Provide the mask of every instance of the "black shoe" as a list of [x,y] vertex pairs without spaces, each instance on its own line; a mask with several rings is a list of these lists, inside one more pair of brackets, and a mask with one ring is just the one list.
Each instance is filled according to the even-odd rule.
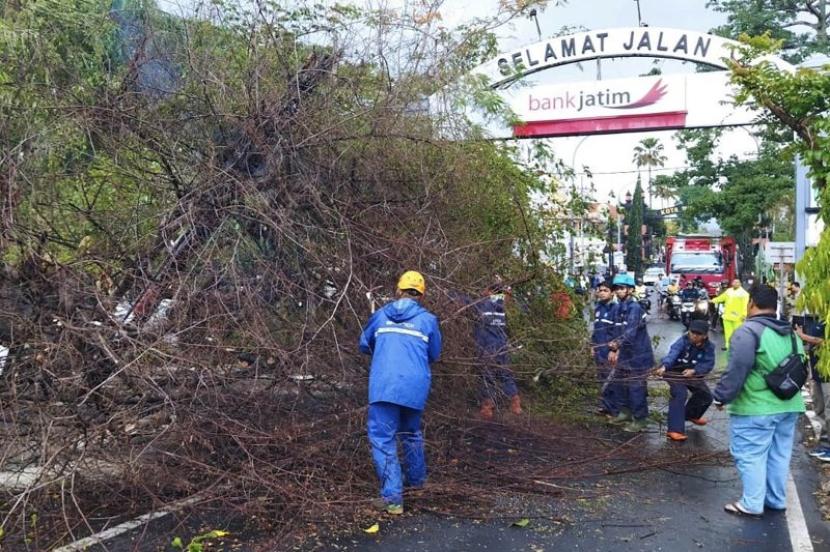
[[728,350],[727,347],[722,347],[721,349],[722,351],[726,351]]

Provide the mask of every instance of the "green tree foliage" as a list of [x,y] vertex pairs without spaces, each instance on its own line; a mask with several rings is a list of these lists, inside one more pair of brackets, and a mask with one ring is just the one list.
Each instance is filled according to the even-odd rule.
[[784,51],[780,53],[791,62],[798,62],[812,52],[828,52],[828,21],[830,21],[830,4],[825,0],[710,0],[706,6],[727,15],[727,24],[714,30],[718,34],[730,38],[736,38],[742,34],[757,36],[767,34],[772,38],[780,41]]
[[[680,221],[683,231],[694,231],[698,224],[712,218],[716,219],[723,232],[737,239],[740,250],[742,271],[747,274],[753,270],[755,256],[752,241],[759,233],[759,228],[771,226],[770,219],[780,217],[781,206],[788,204],[793,195],[794,180],[791,160],[775,142],[764,142],[756,160],[741,160],[734,156],[727,159],[713,159],[713,153],[722,135],[721,130],[697,130],[678,133],[678,147],[686,152],[689,167],[670,176],[662,175],[657,177],[655,185],[677,197],[682,206]],[[787,216],[782,223],[793,222]]]
[[[427,305],[443,319],[444,359],[433,371],[445,383],[432,388],[444,420],[456,419],[480,382],[468,309],[453,302],[458,290],[476,296],[500,273],[530,310],[516,309],[512,337],[521,341],[516,373],[530,387],[536,374],[554,373],[584,391],[583,319],[558,320],[549,295],[561,281],[538,260],[562,224],[534,209],[530,198],[552,196],[557,183],[517,164],[515,148],[477,138],[476,129],[461,115],[436,121],[425,107],[425,98],[463,74],[493,47],[491,29],[521,12],[507,2],[497,20],[480,21],[456,33],[439,27],[431,4],[417,3],[412,12],[364,11],[335,4],[330,10],[305,2],[209,2],[191,19],[173,19],[143,0],[126,6],[95,0],[38,0],[0,4],[0,203],[0,341],[11,350],[0,393],[4,410],[28,424],[8,446],[58,478],[101,458],[114,474],[142,473],[142,477],[84,478],[84,497],[63,511],[58,493],[35,493],[6,514],[8,532],[33,510],[55,515],[52,549],[95,511],[148,507],[198,493],[211,493],[287,528],[304,516],[307,503],[325,504],[334,492],[341,500],[314,516],[355,515],[353,505],[370,485],[371,469],[349,452],[363,449],[367,362],[355,345],[372,306],[392,296],[397,275],[410,268],[427,274]],[[320,385],[321,395],[293,393],[297,376]],[[456,450],[447,433],[433,444],[438,451]]]
[[[766,120],[783,123],[796,135],[791,149],[802,158],[819,193],[820,216],[825,226],[817,246],[807,251],[797,267],[807,280],[801,295],[801,305],[825,321],[830,323],[830,185],[830,75],[827,70],[799,69],[792,73],[778,70],[765,62],[759,62],[759,57],[780,51],[782,43],[767,36],[753,38],[742,37],[746,46],[731,65],[732,79],[741,89],[736,101],[745,103],[752,102],[764,109]],[[825,375],[830,375],[830,354],[820,354],[819,371]]]
[[626,210],[625,217],[625,223],[627,227],[626,244],[626,264],[629,272],[634,273],[636,277],[642,276],[643,270],[643,265],[642,261],[643,253],[643,249],[642,226],[644,222],[644,203],[642,187],[640,178],[638,177],[630,208]]

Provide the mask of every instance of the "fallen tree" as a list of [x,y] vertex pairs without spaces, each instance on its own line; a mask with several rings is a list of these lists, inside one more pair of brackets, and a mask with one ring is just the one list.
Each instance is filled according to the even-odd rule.
[[[422,108],[424,98],[480,59],[487,30],[515,14],[509,11],[454,36],[437,26],[434,6],[414,14],[362,13],[347,7],[319,14],[262,4],[251,13],[215,3],[209,13],[177,20],[143,5],[106,11],[97,2],[57,2],[5,7],[4,24],[35,33],[6,33],[0,97],[10,116],[1,125],[4,157],[0,290],[0,342],[10,349],[0,383],[3,471],[32,475],[4,494],[1,520],[7,540],[44,550],[170,502],[193,497],[203,509],[230,509],[267,522],[272,550],[310,523],[357,518],[376,490],[363,432],[368,361],[357,352],[356,339],[374,301],[390,294],[400,271],[417,268],[428,276],[428,306],[440,315],[446,342],[425,424],[437,486],[423,500],[474,507],[498,492],[563,493],[548,480],[605,470],[609,444],[539,421],[535,434],[506,425],[492,435],[470,417],[479,384],[469,313],[450,298],[459,291],[476,295],[500,273],[526,308],[514,312],[515,367],[522,383],[544,395],[554,388],[553,408],[565,409],[590,390],[584,327],[579,316],[560,320],[549,294],[561,290],[559,275],[538,260],[552,227],[531,206],[532,195],[550,193],[554,184],[518,167],[508,148],[478,139],[462,119],[451,121],[472,139],[452,142],[439,138],[434,117]],[[636,450],[612,445],[613,454],[636,458]]]

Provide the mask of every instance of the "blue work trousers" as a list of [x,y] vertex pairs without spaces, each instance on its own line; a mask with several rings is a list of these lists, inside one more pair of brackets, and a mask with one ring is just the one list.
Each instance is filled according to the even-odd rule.
[[[642,420],[648,417],[647,388],[647,370],[638,370],[617,366],[614,370],[611,382],[604,394],[608,394],[615,403],[616,411],[627,409],[635,420]],[[609,411],[614,414],[614,410]]]
[[[685,433],[685,420],[698,419],[702,417],[713,401],[712,393],[703,379],[689,378],[674,374],[668,375],[666,377],[670,387],[670,397],[668,415],[668,432]],[[692,396],[686,401],[690,392]]]
[[618,391],[617,386],[613,385],[612,377],[612,370],[606,359],[602,360],[597,360],[597,376],[600,386],[600,407],[614,417],[619,413],[619,400],[614,393]]
[[765,506],[775,509],[786,509],[786,489],[793,446],[796,422],[800,413],[781,413],[769,415],[730,415],[730,451],[734,458],[742,481],[743,491],[740,503],[746,511],[757,514],[763,513]]
[[423,437],[420,427],[422,411],[386,402],[377,402],[369,405],[368,416],[368,435],[374,464],[381,487],[380,495],[387,504],[403,505],[403,488],[402,471],[398,456],[397,443],[400,438],[403,450],[407,486],[418,487],[423,485],[427,476]]
[[505,353],[498,353],[493,355],[481,356],[479,360],[482,364],[483,387],[481,394],[481,398],[497,401],[501,393],[508,398],[510,398],[518,394],[518,389],[512,372],[509,366],[509,356]]

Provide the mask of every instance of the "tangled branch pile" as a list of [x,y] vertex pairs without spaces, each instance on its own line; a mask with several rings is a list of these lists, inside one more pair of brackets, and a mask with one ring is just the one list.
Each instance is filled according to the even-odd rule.
[[[173,19],[147,8],[103,11],[95,1],[52,1],[5,7],[6,40],[0,73],[3,89],[0,255],[0,343],[8,349],[0,384],[3,471],[20,475],[0,501],[5,533],[31,549],[46,549],[171,501],[195,496],[201,504],[263,514],[278,544],[302,520],[350,516],[376,492],[363,433],[367,361],[358,354],[355,341],[371,309],[366,293],[388,294],[402,269],[419,269],[428,276],[428,306],[440,315],[447,348],[436,374],[427,426],[431,461],[446,498],[484,497],[499,487],[527,491],[514,464],[512,479],[463,452],[480,429],[468,414],[478,386],[468,318],[449,292],[477,292],[498,272],[514,282],[529,311],[516,314],[517,369],[523,381],[557,379],[560,393],[578,389],[586,356],[580,322],[556,320],[547,297],[558,280],[537,261],[551,228],[530,209],[530,197],[545,184],[513,164],[508,151],[489,142],[440,140],[422,101],[436,86],[480,57],[481,25],[460,38],[428,38],[434,21],[401,20],[399,27],[345,8],[320,16],[261,3],[255,16],[216,4],[210,18]],[[523,464],[528,473],[545,462],[568,456],[550,436],[538,435],[541,451]],[[604,457],[600,447],[579,446],[581,458]],[[520,447],[526,438],[511,430],[509,441]]]

